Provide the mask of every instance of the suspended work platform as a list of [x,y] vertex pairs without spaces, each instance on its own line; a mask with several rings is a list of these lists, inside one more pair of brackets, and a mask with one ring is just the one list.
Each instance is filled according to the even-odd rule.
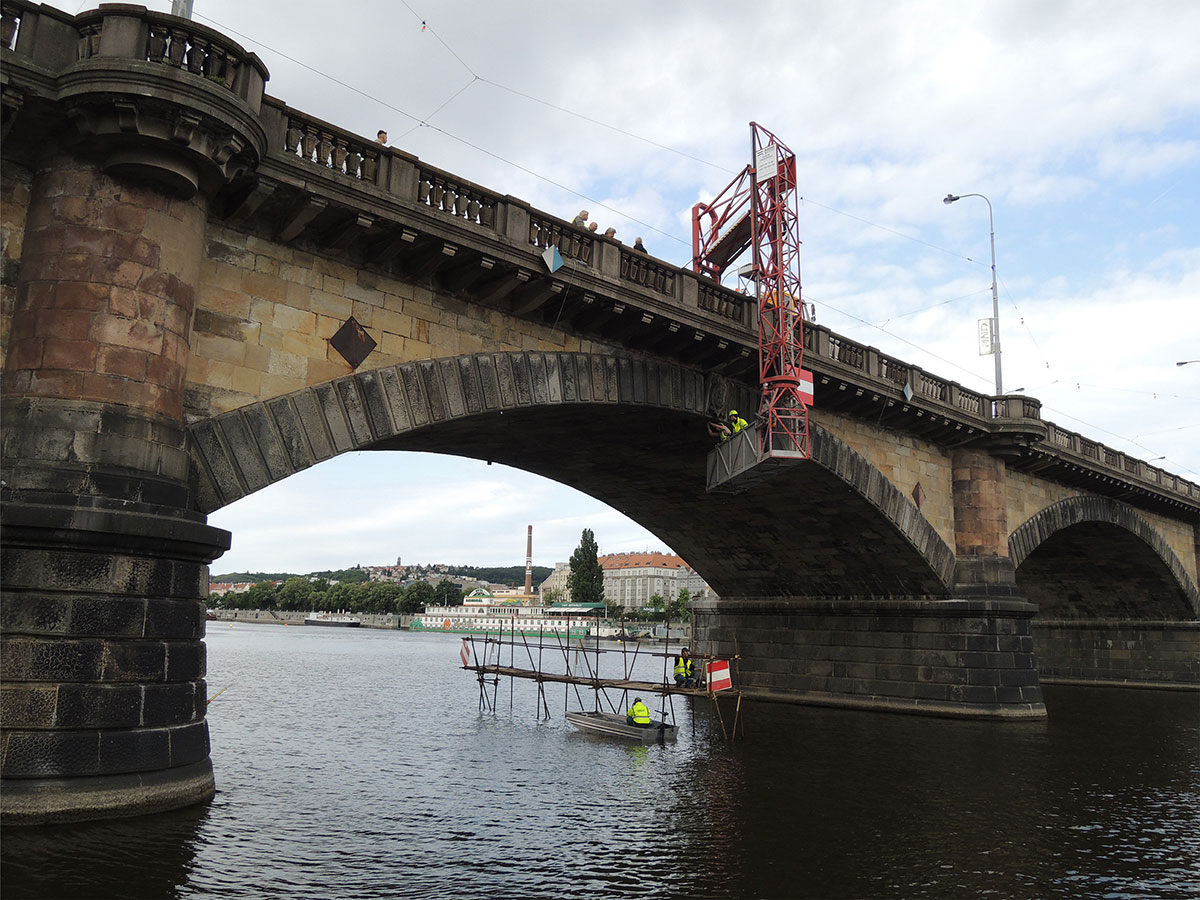
[[[568,714],[572,687],[578,711],[600,714],[622,722],[631,696],[658,695],[662,700],[659,711],[661,723],[674,729],[672,697],[679,696],[711,699],[722,731],[727,738],[733,737],[741,723],[741,693],[734,689],[731,668],[741,657],[719,658],[698,654],[691,655],[698,674],[704,674],[703,684],[696,686],[678,686],[668,677],[674,653],[647,651],[639,644],[614,648],[559,638],[553,643],[531,642],[519,633],[499,631],[496,637],[463,637],[460,655],[463,669],[475,673],[480,689],[479,709],[495,712],[500,678],[532,680],[537,684],[538,717],[551,718],[545,691],[546,684],[565,685],[564,715]],[[631,677],[639,659],[662,658],[663,677],[660,682]],[[609,654],[620,654],[620,676],[601,677],[601,658]],[[721,699],[731,700],[734,706],[732,725],[727,729]],[[528,661],[528,666],[516,664],[518,654]],[[619,702],[614,702],[609,691],[619,692]],[[581,688],[592,692],[589,703]]]
[[807,450],[797,445],[791,433],[778,431],[769,436],[770,440],[762,440],[761,423],[746,428],[717,445],[708,453],[706,488],[708,492],[737,494],[809,458]]

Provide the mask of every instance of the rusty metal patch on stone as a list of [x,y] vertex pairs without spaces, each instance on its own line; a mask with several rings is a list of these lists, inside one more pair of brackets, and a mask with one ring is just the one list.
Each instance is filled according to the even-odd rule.
[[352,315],[330,339],[330,343],[349,364],[353,369],[357,369],[376,347],[377,343],[362,327]]

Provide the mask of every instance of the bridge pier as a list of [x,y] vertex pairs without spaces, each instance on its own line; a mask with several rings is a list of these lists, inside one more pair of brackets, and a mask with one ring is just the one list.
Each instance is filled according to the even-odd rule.
[[29,109],[28,132],[6,144],[6,168],[18,167],[29,192],[23,220],[14,232],[21,247],[0,401],[4,425],[0,457],[0,527],[3,533],[0,687],[0,813],[6,823],[31,824],[131,815],[174,808],[208,799],[215,792],[207,731],[204,632],[209,563],[229,547],[229,533],[207,526],[192,497],[183,406],[193,318],[210,199],[263,153],[266,137],[256,118],[266,74],[257,58],[201,25],[165,34],[162,21],[137,6],[111,5],[73,20],[52,10],[21,7],[21,38],[30,56],[58,73],[56,104]]
[[721,656],[741,655],[738,673],[740,688],[751,698],[887,711],[1001,719],[1039,717],[1046,715],[1036,668],[1030,625],[1036,607],[1015,600],[862,600],[853,598],[722,598],[718,603],[696,605],[693,622],[695,645],[703,652]]
[[209,526],[192,508],[182,408],[194,290],[203,251],[205,197],[180,198],[114,181],[97,163],[62,153],[46,160],[34,175],[3,390],[3,732],[3,813],[6,821],[30,823],[156,811],[207,799],[214,790],[205,717],[204,618],[208,563],[228,547],[229,534]]

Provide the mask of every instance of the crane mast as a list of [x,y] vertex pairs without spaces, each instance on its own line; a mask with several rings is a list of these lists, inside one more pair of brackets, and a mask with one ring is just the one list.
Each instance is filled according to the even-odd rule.
[[751,163],[710,203],[693,206],[693,270],[719,282],[726,269],[751,249],[750,273],[758,303],[758,330],[760,405],[754,426],[718,446],[709,457],[708,490],[739,492],[783,467],[809,458],[808,410],[812,403],[812,376],[802,368],[804,307],[801,290],[795,154],[768,130],[751,121]]

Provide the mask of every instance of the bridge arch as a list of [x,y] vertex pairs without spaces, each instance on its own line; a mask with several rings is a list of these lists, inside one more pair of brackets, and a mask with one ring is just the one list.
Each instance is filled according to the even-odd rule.
[[609,504],[653,531],[696,567],[720,595],[944,597],[953,574],[954,554],[912,502],[859,454],[827,430],[813,426],[812,465],[801,466],[736,497],[704,493],[704,458],[711,445],[700,422],[728,404],[754,409],[758,398],[746,385],[678,365],[631,356],[580,353],[506,352],[426,360],[357,373],[189,425],[192,494],[199,512],[208,513],[321,461],[352,450],[400,450],[438,452],[503,463],[568,484]]
[[1175,553],[1154,527],[1131,507],[1107,497],[1082,496],[1062,500],[1038,512],[1011,533],[1008,547],[1024,597],[1040,606],[1039,618],[1056,618],[1188,619],[1200,616],[1200,593]]

